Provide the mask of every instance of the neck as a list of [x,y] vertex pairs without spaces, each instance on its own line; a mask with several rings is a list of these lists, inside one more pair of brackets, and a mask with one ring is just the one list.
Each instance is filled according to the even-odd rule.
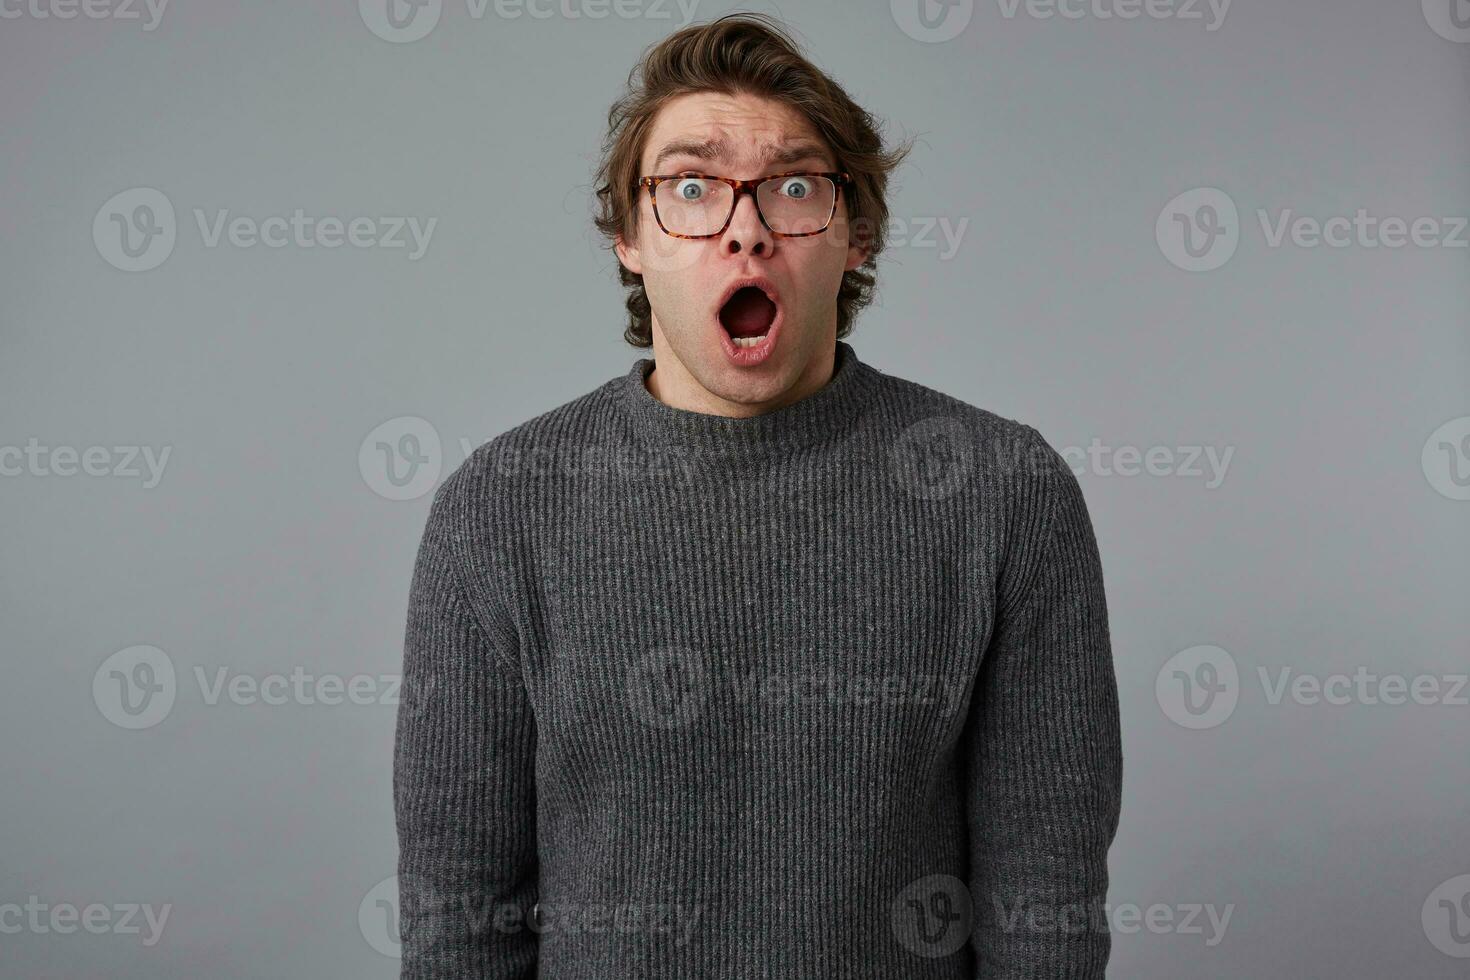
[[835,340],[827,379],[814,390],[757,414],[736,416],[671,405],[656,395],[650,382],[654,373],[665,376],[666,367],[646,358],[637,361],[619,385],[619,406],[626,412],[637,438],[659,449],[682,448],[701,458],[732,458],[754,464],[764,459],[780,458],[821,441],[839,437],[853,425],[870,398],[875,371],[859,361],[850,345]]
[[799,401],[818,391],[832,379],[835,363],[835,337],[817,344],[795,381],[787,388],[769,397],[755,401],[737,401],[726,398],[710,390],[693,375],[668,343],[662,332],[655,323],[653,337],[654,367],[647,376],[646,385],[653,397],[672,408],[730,418],[748,418],[768,413]]

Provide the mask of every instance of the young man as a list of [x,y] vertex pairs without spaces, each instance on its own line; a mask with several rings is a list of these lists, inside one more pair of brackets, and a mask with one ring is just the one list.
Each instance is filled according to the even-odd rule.
[[886,177],[904,154],[885,151],[869,117],[765,18],[742,14],[680,31],[650,51],[613,114],[601,177],[599,226],[613,243],[629,293],[627,339],[654,351],[624,375],[481,446],[436,492],[412,581],[395,760],[403,977],[702,978],[1102,978],[1111,942],[1101,911],[1121,800],[1119,717],[1099,556],[1077,479],[1034,429],[873,369],[840,339],[870,295],[886,217]]

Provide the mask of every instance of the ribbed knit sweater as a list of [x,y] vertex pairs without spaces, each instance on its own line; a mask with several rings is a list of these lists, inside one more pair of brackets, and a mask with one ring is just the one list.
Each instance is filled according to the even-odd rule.
[[743,420],[676,409],[655,399],[645,385],[653,360],[478,447],[434,495],[411,583],[394,764],[403,977],[584,980],[748,978],[1102,978],[1109,953],[1107,852],[1118,825],[1122,768],[1117,697],[1098,548],[1076,476],[1035,429],[874,369],[839,340],[831,381],[785,408]]

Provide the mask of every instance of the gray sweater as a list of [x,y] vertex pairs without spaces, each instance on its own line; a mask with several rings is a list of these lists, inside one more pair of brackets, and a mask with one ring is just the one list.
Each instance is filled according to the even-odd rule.
[[833,380],[794,405],[746,420],[689,412],[657,402],[644,385],[651,361],[480,446],[435,492],[412,579],[394,762],[403,977],[652,978],[1102,978],[1109,953],[1106,856],[1118,824],[1122,768],[1117,697],[1098,548],[1076,477],[1034,429],[874,369],[839,341]]

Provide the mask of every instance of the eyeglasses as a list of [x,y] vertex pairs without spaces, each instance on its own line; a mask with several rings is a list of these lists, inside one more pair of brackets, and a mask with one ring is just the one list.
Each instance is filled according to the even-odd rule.
[[761,222],[771,233],[780,237],[804,237],[824,232],[834,216],[839,189],[853,183],[848,173],[798,171],[745,180],[690,172],[674,175],[652,175],[639,178],[638,186],[648,188],[656,221],[665,233],[675,238],[696,239],[716,237],[726,231],[741,193],[752,193]]

